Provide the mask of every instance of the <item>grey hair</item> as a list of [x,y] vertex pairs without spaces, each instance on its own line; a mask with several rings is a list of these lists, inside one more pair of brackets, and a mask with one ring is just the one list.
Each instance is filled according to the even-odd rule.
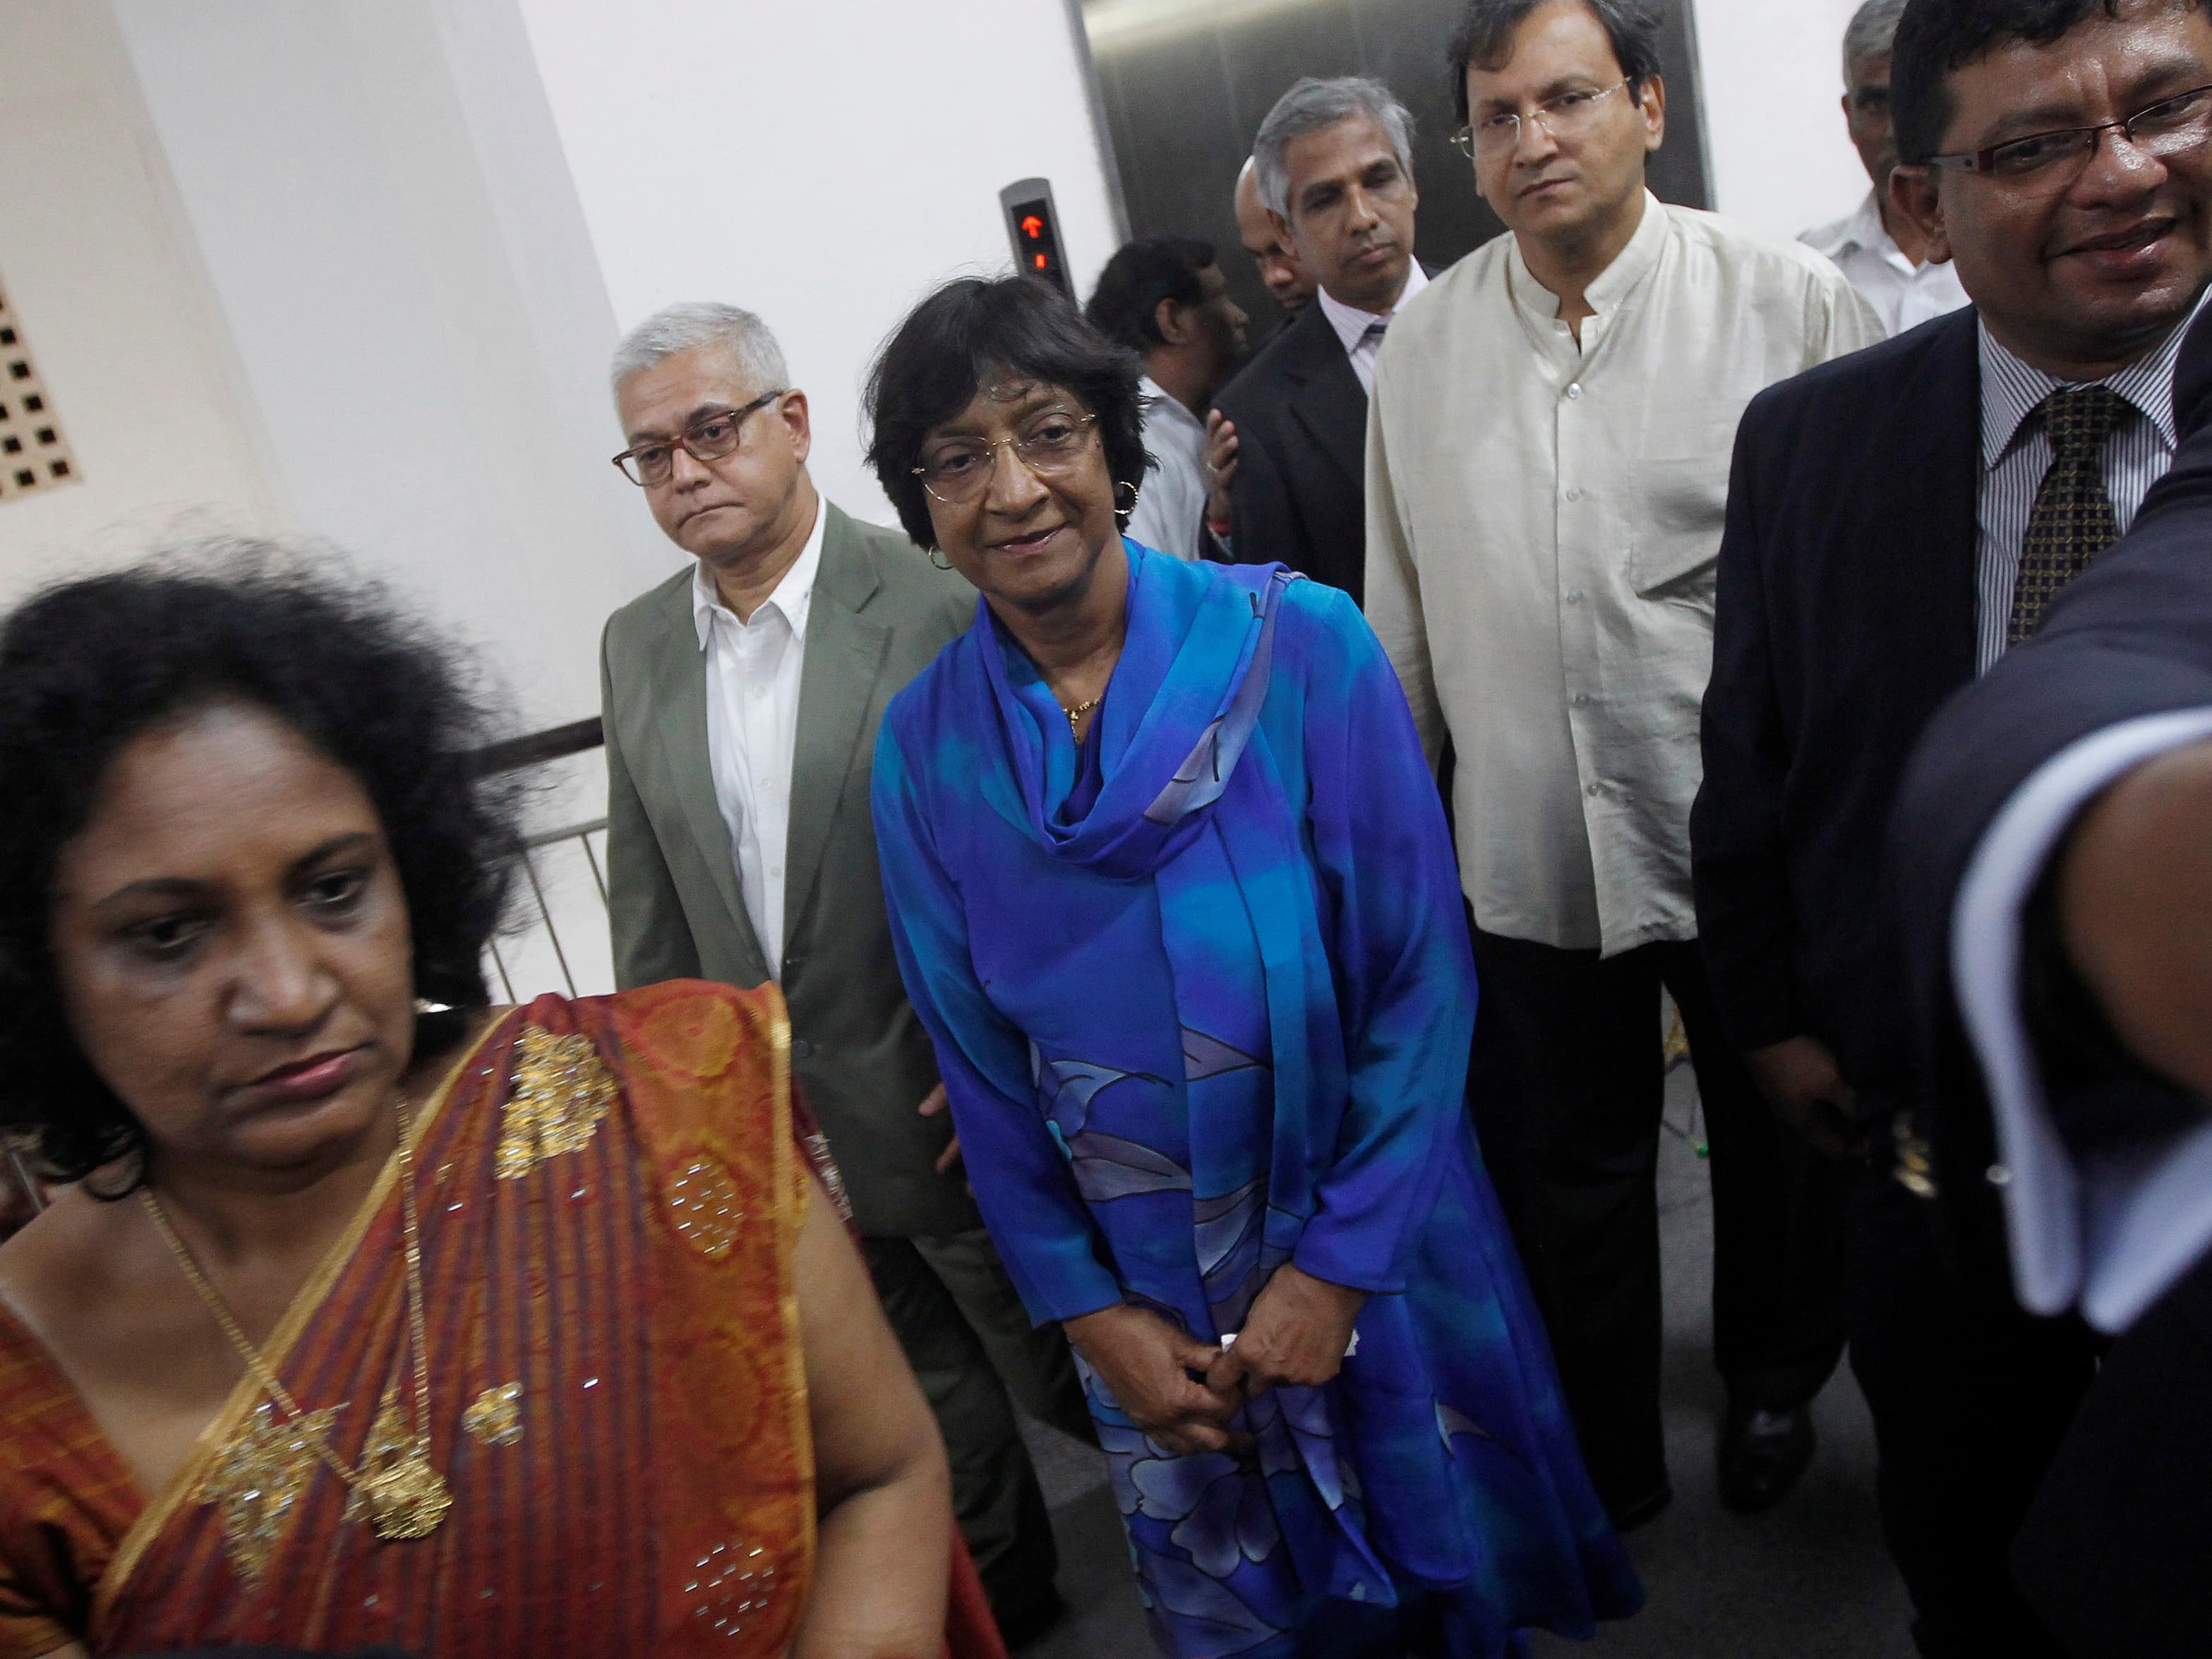
[[734,306],[712,301],[688,301],[668,305],[638,325],[625,336],[612,356],[611,383],[617,397],[625,380],[676,354],[716,346],[730,352],[750,382],[757,382],[760,390],[787,388],[789,382],[785,357],[773,334],[757,315]]
[[1291,142],[1364,114],[1376,120],[1388,137],[1407,179],[1413,177],[1413,150],[1414,118],[1380,81],[1367,77],[1349,76],[1329,79],[1306,77],[1297,82],[1278,100],[1263,122],[1255,138],[1252,157],[1262,203],[1275,212],[1289,217],[1289,179],[1284,159]]
[[1865,0],[1847,26],[1843,44],[1843,65],[1845,91],[1854,90],[1858,70],[1868,62],[1892,54],[1899,27],[1910,0]]

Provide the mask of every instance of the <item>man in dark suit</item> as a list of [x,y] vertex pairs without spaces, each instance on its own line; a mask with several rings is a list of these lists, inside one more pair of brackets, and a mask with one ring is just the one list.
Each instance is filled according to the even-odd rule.
[[1413,254],[1417,192],[1411,164],[1411,116],[1379,82],[1348,77],[1298,82],[1273,107],[1256,137],[1253,163],[1261,198],[1279,232],[1321,286],[1317,295],[1216,399],[1236,438],[1231,547],[1238,560],[1280,562],[1361,599],[1364,589],[1367,403],[1376,358],[1389,318],[1428,281]]
[[2022,1302],[2045,1313],[2080,1306],[2097,1326],[2121,1332],[2023,1524],[2013,1558],[2022,1590],[2070,1655],[2176,1659],[2201,1653],[2212,1623],[2212,1441],[2203,1406],[2212,1389],[2212,1214],[2203,1170],[2212,1136],[2212,323],[2198,322],[2185,346],[2175,394],[2184,447],[2126,539],[2053,605],[2045,630],[1940,714],[1905,776],[1893,846],[1927,1063],[1948,1109],[1929,1127],[1947,1192],[1984,1193],[2000,1176],[2014,1281]]
[[[1906,755],[1942,702],[2036,629],[2051,595],[2123,531],[2173,455],[2172,363],[2212,272],[2212,111],[2192,91],[2212,82],[2212,23],[2195,4],[2077,3],[2050,38],[2054,7],[1976,0],[1909,10],[1897,40],[1893,85],[1905,166],[1892,178],[1898,204],[1929,233],[1933,257],[1954,260],[1977,307],[1777,387],[1753,404],[1741,432],[1720,566],[1714,672],[1704,712],[1705,783],[1691,821],[1700,933],[1724,1021],[1774,1107],[1835,1156],[1850,1188],[1844,1232],[1851,1359],[1876,1419],[1885,1535],[1914,1598],[1923,1653],[2038,1655],[2057,1650],[2012,1584],[2005,1558],[2022,1513],[2094,1372],[2097,1346],[2084,1326],[2023,1314],[1987,1261],[1948,1251],[1925,1199],[1937,1182],[1912,1114],[1922,1097],[1899,940],[1884,920],[1882,839]],[[2096,141],[2048,134],[2124,123]]]

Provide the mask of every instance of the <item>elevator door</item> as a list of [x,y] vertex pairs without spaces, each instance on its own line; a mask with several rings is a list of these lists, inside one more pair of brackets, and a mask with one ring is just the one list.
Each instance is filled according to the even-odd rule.
[[[1433,270],[1450,264],[1502,228],[1475,192],[1470,164],[1449,144],[1455,118],[1444,49],[1465,0],[1080,0],[1133,235],[1196,235],[1217,245],[1233,293],[1255,319],[1272,320],[1276,313],[1240,247],[1233,216],[1233,185],[1261,122],[1277,98],[1301,76],[1370,75],[1384,82],[1415,115],[1419,254]],[[1669,104],[1667,142],[1650,168],[1651,186],[1662,198],[1697,208],[1710,205],[1688,0],[1666,0],[1662,64]]]

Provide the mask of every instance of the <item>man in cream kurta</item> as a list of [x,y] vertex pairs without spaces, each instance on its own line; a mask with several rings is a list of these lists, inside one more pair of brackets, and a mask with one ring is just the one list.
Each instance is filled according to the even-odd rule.
[[1448,733],[1458,757],[1453,796],[1463,883],[1480,926],[1494,933],[1614,956],[1649,943],[1695,938],[1686,821],[1699,781],[1699,708],[1711,666],[1713,584],[1736,426],[1750,398],[1769,385],[1883,337],[1880,323],[1832,266],[1802,247],[1647,197],[1644,218],[1626,251],[1589,289],[1580,345],[1509,234],[1492,240],[1442,276],[1393,326],[1379,361],[1369,422],[1369,609],[1433,754]]
[[[1455,836],[1491,1023],[1477,1046],[1477,1122],[1548,1322],[1593,1480],[1619,1522],[1632,1525],[1663,1508],[1670,1492],[1659,1419],[1660,1315],[1655,1173],[1662,1100],[1660,987],[1674,994],[1693,1049],[1713,1155],[1717,1358],[1731,1399],[1722,1443],[1723,1496],[1744,1510],[1778,1502],[1812,1453],[1808,1405],[1840,1354],[1833,1250],[1804,1261],[1788,1194],[1796,1159],[1716,1024],[1696,945],[1686,821],[1699,781],[1699,708],[1711,666],[1715,574],[1735,428],[1749,399],[1766,386],[1883,337],[1881,325],[1832,264],[1801,246],[1656,200],[1642,185],[1644,159],[1663,133],[1663,94],[1641,38],[1613,39],[1587,5],[1559,0],[1535,9],[1489,3],[1499,21],[1459,64],[1479,185],[1510,229],[1441,276],[1393,323],[1378,361],[1369,422],[1367,607],[1433,755],[1451,743]],[[1570,273],[1553,293],[1531,267]]]

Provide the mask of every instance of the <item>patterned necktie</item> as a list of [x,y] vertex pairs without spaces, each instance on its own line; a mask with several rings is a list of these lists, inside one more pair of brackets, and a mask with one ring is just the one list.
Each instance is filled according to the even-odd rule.
[[1386,319],[1375,321],[1367,326],[1361,338],[1360,344],[1364,346],[1373,343],[1378,349],[1386,334],[1389,320]]
[[2017,646],[2035,635],[2053,599],[2118,538],[2119,532],[2105,475],[2105,454],[2108,441],[2132,405],[2109,388],[2090,386],[2054,392],[2041,408],[2055,457],[2038,493],[2026,535],[2008,628],[2008,645]]

